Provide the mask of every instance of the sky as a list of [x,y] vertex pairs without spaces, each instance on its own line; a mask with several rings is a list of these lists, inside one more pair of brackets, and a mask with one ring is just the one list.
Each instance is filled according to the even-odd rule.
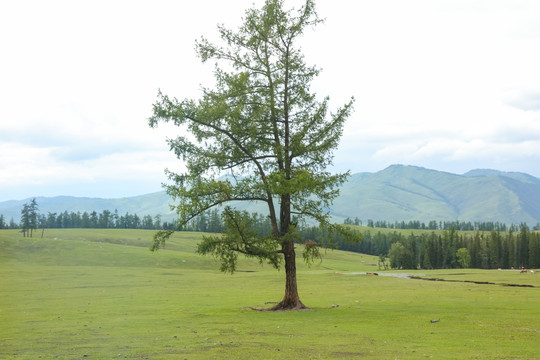
[[[159,89],[172,97],[198,99],[201,87],[213,86],[213,64],[201,64],[194,51],[194,42],[202,36],[218,42],[216,26],[221,23],[234,30],[240,25],[245,9],[263,4],[262,0],[133,1],[5,0],[0,2],[0,201],[59,195],[111,198],[134,196],[162,190],[165,168],[181,172],[183,165],[169,150],[165,138],[178,136],[178,131],[172,125],[151,129],[147,123]],[[321,98],[328,95],[334,110],[355,96],[355,111],[346,123],[341,143],[336,151],[332,171],[375,172],[394,164],[413,165],[460,174],[478,168],[525,172],[540,178],[540,0],[317,0],[318,14],[327,20],[306,34],[300,43],[308,62],[323,69],[312,87]],[[298,7],[300,0],[290,0],[285,4]]]

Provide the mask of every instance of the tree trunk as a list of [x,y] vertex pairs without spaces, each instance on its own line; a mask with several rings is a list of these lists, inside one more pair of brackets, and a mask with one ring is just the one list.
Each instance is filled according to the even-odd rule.
[[310,309],[300,301],[297,288],[296,271],[296,262],[294,243],[293,241],[289,241],[282,245],[283,254],[284,252],[286,278],[285,295],[281,302],[268,310],[295,310]]

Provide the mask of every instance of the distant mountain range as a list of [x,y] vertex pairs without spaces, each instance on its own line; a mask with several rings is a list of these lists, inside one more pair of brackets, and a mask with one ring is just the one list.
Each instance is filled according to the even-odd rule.
[[[358,173],[351,176],[332,206],[331,213],[339,222],[348,217],[353,218],[391,221],[412,220],[428,221],[432,220],[445,221],[459,220],[464,221],[497,221],[507,223],[517,223],[526,222],[531,225],[540,222],[540,179],[524,173],[504,172],[493,170],[473,170],[461,175],[412,166],[393,165],[377,173]],[[55,197],[36,197],[40,212],[44,214],[51,212],[64,212],[118,210],[119,214],[160,215],[164,221],[170,221],[174,216],[168,205],[171,201],[164,191],[140,196],[115,199],[86,198],[65,196]],[[0,202],[0,212],[8,222],[12,218],[18,223],[23,204],[30,200]],[[253,204],[246,208],[252,211],[263,212],[265,208],[258,204]]]
[[393,165],[379,172],[354,174],[343,187],[339,198],[334,201],[333,214],[337,216],[364,219],[399,221],[416,220],[426,221],[433,220],[496,221],[507,223],[521,223],[536,224],[540,219],[540,179],[524,173],[513,173],[490,170],[473,170],[460,175],[412,166]]

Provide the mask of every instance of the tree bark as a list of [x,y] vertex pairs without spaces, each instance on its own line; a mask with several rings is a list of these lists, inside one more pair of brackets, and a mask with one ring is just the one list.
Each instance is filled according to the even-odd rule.
[[281,310],[295,310],[310,309],[302,303],[298,294],[296,274],[296,258],[294,245],[294,241],[287,241],[281,246],[284,254],[286,279],[285,294],[281,302],[269,309],[274,311]]

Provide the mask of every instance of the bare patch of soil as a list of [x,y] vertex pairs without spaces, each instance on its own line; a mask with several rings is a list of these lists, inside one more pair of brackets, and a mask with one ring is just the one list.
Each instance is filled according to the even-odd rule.
[[497,283],[485,281],[463,280],[448,279],[436,278],[428,278],[416,276],[409,276],[410,279],[430,281],[456,282],[469,283],[477,284],[482,285],[495,285],[515,287],[521,287],[534,288],[538,286],[536,286],[528,284],[523,284],[501,283]]

